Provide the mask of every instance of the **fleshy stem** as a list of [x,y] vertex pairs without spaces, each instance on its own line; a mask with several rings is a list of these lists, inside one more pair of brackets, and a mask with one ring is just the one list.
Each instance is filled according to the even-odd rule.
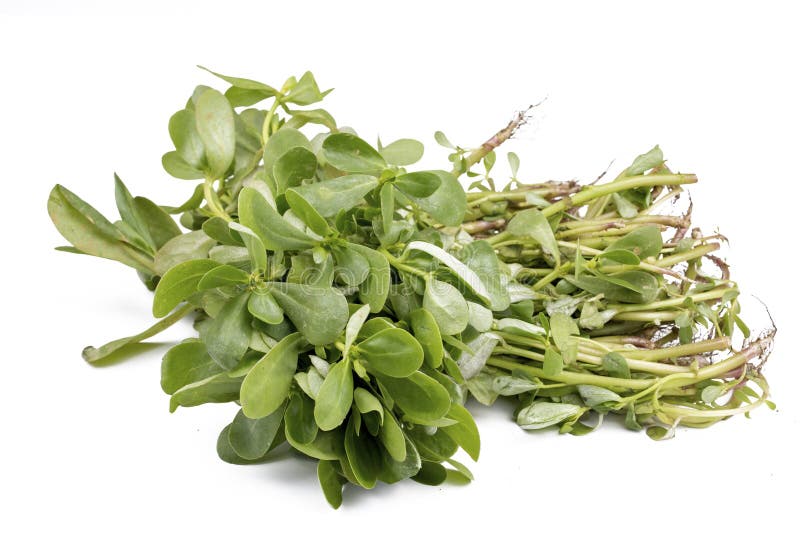
[[140,342],[153,336],[165,330],[193,311],[195,308],[195,304],[187,303],[178,308],[171,314],[167,316],[139,334],[111,342],[97,348],[91,346],[84,349],[83,354],[84,359],[90,363],[95,363],[112,354],[117,347],[113,346],[119,343],[122,346]]
[[213,188],[213,186],[215,179],[209,176],[205,180],[203,186],[203,191],[206,202],[209,209],[213,214],[222,218],[227,221],[231,221],[232,219],[222,206],[221,201]]
[[572,207],[585,204],[594,199],[629,189],[663,185],[683,185],[697,182],[697,176],[690,174],[666,174],[664,175],[650,175],[642,176],[596,186],[588,186],[571,197],[560,200],[543,209],[541,213],[548,217]]
[[535,106],[531,105],[524,111],[517,112],[514,118],[502,129],[485,142],[478,148],[471,151],[463,161],[463,166],[457,163],[452,172],[454,175],[459,176],[469,170],[472,166],[480,161],[487,155],[513,136],[513,135],[520,127],[526,123],[528,111]]
[[387,259],[391,265],[397,269],[420,277],[427,280],[431,275],[431,273],[418,269],[409,265],[405,264],[386,250],[381,247],[379,250]]

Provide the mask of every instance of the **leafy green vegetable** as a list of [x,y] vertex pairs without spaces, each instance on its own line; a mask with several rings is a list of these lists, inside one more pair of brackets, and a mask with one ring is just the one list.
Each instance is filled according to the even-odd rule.
[[[308,109],[326,96],[309,71],[276,85],[207,71],[229,86],[224,92],[200,85],[168,122],[173,149],[161,157],[166,173],[183,180],[197,180],[178,207],[163,207],[143,196],[136,196],[114,175],[114,197],[120,220],[109,219],[62,185],[55,186],[48,197],[48,215],[69,244],[57,250],[115,260],[133,269],[153,297],[154,324],[139,333],[83,350],[84,359],[95,365],[122,359],[148,348],[143,342],[191,314],[197,335],[167,350],[161,364],[161,387],[170,397],[170,410],[209,403],[238,403],[239,411],[217,440],[217,454],[226,462],[242,465],[263,462],[280,444],[319,461],[317,473],[325,498],[334,507],[341,506],[346,483],[367,488],[408,479],[431,485],[472,481],[470,469],[452,458],[460,448],[477,461],[482,441],[466,403],[470,395],[489,406],[501,396],[516,404],[516,421],[525,430],[557,426],[560,433],[582,435],[595,430],[606,417],[624,418],[625,427],[661,440],[672,436],[677,425],[702,427],[764,404],[774,409],[762,368],[771,347],[774,328],[754,337],[742,318],[741,291],[716,253],[723,238],[692,227],[691,214],[662,209],[697,177],[671,173],[658,146],[638,157],[613,180],[584,187],[572,182],[521,183],[519,156],[507,152],[508,168],[497,164],[497,150],[525,120],[524,113],[475,149],[465,149],[437,131],[433,138],[450,153],[444,163],[451,171],[413,169],[425,151],[421,142],[408,138],[373,147],[322,108]],[[748,341],[737,352],[731,344],[741,332]],[[472,181],[466,191],[459,181],[464,174]]]

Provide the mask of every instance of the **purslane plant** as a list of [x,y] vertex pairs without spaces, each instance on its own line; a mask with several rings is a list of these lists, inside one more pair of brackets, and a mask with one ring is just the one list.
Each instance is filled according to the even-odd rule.
[[[691,229],[690,213],[669,214],[675,200],[697,177],[670,171],[658,146],[640,156],[613,181],[583,187],[574,182],[521,183],[517,178],[519,159],[509,152],[510,180],[502,190],[495,186],[495,151],[527,119],[523,112],[481,146],[471,150],[452,145],[440,131],[435,140],[451,151],[448,170],[408,170],[423,157],[423,143],[407,138],[373,147],[322,109],[308,108],[325,97],[311,73],[287,80],[279,90],[257,81],[214,74],[231,85],[224,94],[204,85],[196,88],[185,107],[170,117],[169,132],[176,149],[162,156],[163,168],[173,177],[198,183],[189,199],[179,207],[162,207],[144,197],[134,197],[116,176],[115,197],[121,221],[111,222],[66,188],[57,184],[47,201],[50,218],[71,246],[58,249],[116,260],[134,269],[154,295],[152,313],[159,321],[140,334],[83,350],[88,363],[101,361],[160,332],[186,316],[193,316],[197,337],[180,342],[163,355],[161,384],[172,410],[212,402],[237,402],[241,409],[218,437],[218,455],[228,463],[258,463],[283,443],[318,461],[319,480],[329,504],[339,507],[345,482],[368,488],[409,478],[425,484],[439,484],[449,477],[473,478],[467,467],[453,458],[459,447],[477,461],[481,444],[476,424],[464,404],[469,396],[489,405],[502,395],[518,399],[516,421],[526,430],[553,426],[576,435],[593,430],[609,411],[623,416],[626,426],[661,440],[678,425],[703,426],[770,402],[762,370],[775,328],[753,338],[740,316],[739,292],[723,261],[714,255],[722,238]],[[473,180],[466,192],[458,180],[465,176]],[[737,351],[734,337],[748,338]]]

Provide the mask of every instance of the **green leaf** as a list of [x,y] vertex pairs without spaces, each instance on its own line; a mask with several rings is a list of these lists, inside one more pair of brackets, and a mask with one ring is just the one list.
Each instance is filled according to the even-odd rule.
[[205,274],[219,265],[216,261],[205,259],[188,260],[175,266],[164,274],[156,288],[153,301],[153,315],[160,318],[165,316],[179,304],[198,291],[198,284]]
[[176,345],[166,352],[161,362],[161,387],[164,392],[171,395],[184,386],[207,378],[223,372],[222,368],[215,362],[209,356],[204,343],[196,339],[191,339]]
[[375,175],[380,173],[386,166],[386,162],[376,150],[362,139],[350,133],[334,133],[325,138],[322,147],[326,161],[338,170],[350,173],[358,173]]
[[410,313],[409,318],[412,330],[416,339],[423,348],[425,364],[435,369],[440,367],[443,361],[444,351],[441,334],[435,319],[429,311],[423,308],[418,308]]
[[412,197],[419,198],[429,197],[441,186],[441,180],[436,172],[426,171],[419,171],[401,175],[396,177],[394,183],[397,188],[404,193]]
[[[230,443],[229,434],[231,423],[221,431],[217,441],[217,451],[219,458],[228,463],[236,465],[247,465],[256,464],[264,461],[268,453],[263,457],[253,460],[249,460],[242,458],[235,452]],[[273,442],[272,450],[276,446],[284,441],[283,436],[279,434]]]
[[229,428],[228,437],[231,446],[238,456],[247,460],[256,460],[265,456],[270,449],[280,429],[284,416],[284,409],[277,409],[268,416],[254,419],[246,416],[243,410],[239,410]]
[[184,109],[173,114],[169,121],[169,134],[176,149],[176,151],[170,154],[175,154],[175,159],[179,161],[193,171],[199,174],[198,178],[203,178],[204,176],[201,170],[205,165],[205,149],[197,128],[194,110]]
[[354,390],[354,399],[356,407],[361,414],[365,414],[375,412],[378,414],[381,424],[384,422],[384,411],[380,400],[367,390],[363,388],[359,387]]
[[563,355],[549,347],[545,349],[542,372],[548,377],[554,377],[558,375],[563,371],[564,361]]
[[317,160],[315,155],[309,150],[302,146],[296,146],[283,153],[275,162],[272,168],[272,172],[277,189],[277,194],[281,194],[289,188],[301,185],[303,181],[314,177],[317,169]]
[[278,304],[270,293],[266,291],[262,292],[258,291],[253,291],[248,302],[248,311],[256,318],[268,324],[276,325],[281,323],[284,317],[282,308]]
[[520,237],[528,237],[539,243],[543,251],[555,258],[557,262],[560,262],[560,253],[557,242],[549,222],[542,212],[535,208],[530,208],[519,212],[510,220],[507,227],[507,231],[512,235]]
[[637,431],[641,431],[642,427],[639,423],[636,417],[635,408],[634,402],[628,405],[624,424],[626,428],[630,430]]
[[357,345],[357,352],[359,359],[363,360],[369,370],[382,375],[400,378],[408,376],[415,372],[421,366],[424,357],[422,348],[415,338],[407,332],[399,328],[382,330]]
[[303,250],[311,248],[317,244],[316,240],[295,227],[283,218],[278,213],[257,190],[250,188],[244,188],[239,194],[239,211],[240,223],[251,229],[261,240],[267,250]]
[[321,93],[312,72],[306,71],[301,77],[290,91],[284,101],[295,103],[299,105],[307,105],[315,103],[321,100],[327,92]]
[[460,405],[452,403],[450,409],[445,417],[457,421],[457,424],[443,427],[439,429],[439,432],[443,432],[451,438],[475,461],[477,461],[480,453],[480,437],[477,426],[473,418],[467,409]]
[[608,300],[626,303],[646,303],[654,301],[659,291],[658,280],[652,274],[641,271],[629,271],[611,276],[601,275],[597,276],[585,275],[565,277],[569,282],[582,289],[596,295],[603,294]]
[[289,399],[289,403],[285,415],[285,431],[288,436],[291,436],[292,441],[303,444],[308,444],[313,442],[316,437],[319,430],[314,419],[314,401],[302,392],[292,392]]
[[558,424],[565,420],[579,415],[583,410],[580,406],[573,404],[567,404],[548,402],[536,402],[523,409],[517,414],[517,424],[522,428],[528,430],[539,429]]
[[169,214],[163,209],[145,197],[135,197],[134,201],[137,211],[143,219],[156,250],[162,247],[171,239],[181,234],[181,230]]
[[326,221],[306,199],[294,190],[290,189],[285,192],[286,200],[292,210],[313,232],[322,237],[328,237],[332,232],[332,230]]
[[174,412],[179,406],[191,407],[209,403],[224,403],[231,402],[239,398],[239,391],[242,379],[238,377],[231,377],[226,373],[220,373],[186,385],[177,390],[170,398],[170,412]]
[[242,242],[232,233],[227,220],[221,217],[215,216],[206,220],[202,225],[202,230],[210,237],[216,241],[224,245],[237,246],[241,246]]
[[664,163],[663,154],[658,144],[649,151],[636,157],[634,161],[624,172],[624,176],[631,176],[642,175],[647,171],[659,166]]
[[380,384],[384,387],[400,409],[408,416],[419,422],[433,422],[445,416],[449,410],[451,402],[449,394],[445,388],[435,380],[419,371],[417,371],[406,378],[395,378],[384,376],[379,379]]
[[216,245],[215,241],[207,236],[204,232],[198,230],[179,235],[171,239],[158,250],[154,258],[154,266],[156,274],[163,275],[170,269],[175,266],[189,260],[200,259],[207,259],[209,254],[210,249]]
[[346,298],[336,289],[301,284],[285,283],[274,283],[269,285],[273,296],[297,329],[313,345],[324,345],[334,342],[344,328],[349,317],[349,313]]
[[625,379],[630,379],[631,375],[627,361],[623,356],[615,352],[610,352],[603,356],[602,362],[602,366],[609,376]]
[[341,425],[351,407],[353,400],[353,380],[351,364],[349,360],[342,360],[332,365],[318,393],[314,411],[315,420],[321,430],[331,430]]
[[447,470],[439,463],[427,461],[423,461],[420,471],[412,477],[414,481],[425,485],[434,486],[438,486],[445,482],[447,475]]
[[619,402],[623,399],[618,394],[608,389],[597,386],[581,384],[577,386],[580,395],[588,406],[594,408],[602,408],[609,404],[614,404]]
[[610,262],[626,265],[640,265],[640,260],[638,256],[632,252],[627,250],[607,250],[598,256],[607,264]]
[[336,247],[331,250],[336,262],[335,272],[338,280],[343,284],[349,287],[357,286],[363,283],[369,275],[370,271],[370,265],[367,259],[361,254],[353,248],[347,246],[343,247]]
[[187,180],[201,180],[205,178],[205,173],[192,166],[182,159],[178,152],[174,151],[166,152],[162,157],[162,166],[167,173],[176,178]]
[[241,387],[240,400],[244,414],[252,418],[261,418],[270,415],[282,405],[288,396],[291,384],[296,370],[299,351],[306,344],[300,333],[293,333],[282,339],[271,351],[261,358],[245,377]]
[[394,217],[395,210],[394,193],[394,186],[390,183],[386,183],[381,187],[380,194],[381,217],[382,229],[385,234],[390,234],[392,230],[392,224]]
[[[234,86],[227,89],[224,94],[226,98],[234,108],[251,106],[273,96],[270,92],[254,89],[245,89]],[[266,111],[262,111],[262,113],[266,113]]]
[[149,232],[149,228],[144,215],[139,211],[138,206],[135,202],[133,197],[118,175],[114,174],[115,186],[115,196],[116,204],[122,220],[144,243],[148,252],[154,253],[157,247]]
[[379,450],[374,441],[366,432],[362,432],[359,436],[356,432],[354,418],[349,419],[345,434],[344,446],[348,462],[357,483],[363,487],[369,489],[374,487],[377,481],[378,472],[381,464],[381,460]]
[[469,301],[468,300],[469,320],[469,325],[479,332],[485,332],[491,329],[494,322],[494,318],[491,310],[479,304]]
[[440,131],[436,131],[434,135],[435,141],[441,146],[451,149],[455,149],[455,147],[448,139],[444,133]]
[[[249,283],[250,279],[249,275],[240,269],[229,265],[219,265],[206,272],[199,281],[197,285],[197,290],[202,291],[218,287],[229,286],[235,286]],[[197,261],[204,261],[202,260],[194,260]]]
[[128,244],[124,235],[109,221],[84,201],[62,186],[56,185],[51,192],[48,201],[48,212],[52,221],[60,234],[78,249],[87,254],[117,261],[141,271],[152,273],[153,269],[149,258]]
[[434,318],[442,335],[454,335],[463,331],[468,326],[469,313],[467,302],[458,290],[450,284],[431,278],[426,284],[425,292],[423,298],[423,306]]
[[520,163],[520,159],[518,155],[512,151],[507,154],[508,163],[511,170],[511,176],[516,178],[519,169]]
[[654,225],[647,225],[636,229],[619,239],[615,241],[605,249],[604,255],[614,251],[627,251],[632,253],[642,260],[651,257],[658,257],[663,247],[663,243],[659,227]]
[[237,232],[242,239],[248,251],[252,271],[265,273],[267,270],[267,257],[265,248],[259,237],[250,229],[236,222],[230,222],[228,227]]
[[233,86],[243,89],[263,91],[273,96],[278,93],[275,89],[264,83],[248,79],[224,75],[213,71],[205,67],[198,65],[199,68],[206,71],[215,76],[229,83]]
[[345,357],[348,355],[351,347],[355,341],[370,312],[368,304],[359,308],[350,316],[345,329],[345,344],[342,353]]
[[440,262],[447,266],[460,280],[464,282],[467,286],[474,294],[488,303],[490,299],[489,293],[478,275],[460,261],[439,247],[427,242],[419,241],[412,241],[406,247],[406,251],[417,250],[424,252],[435,258]]
[[550,333],[558,349],[562,351],[566,350],[569,344],[575,342],[570,336],[579,336],[580,330],[574,320],[569,316],[563,313],[555,313],[550,316]]
[[246,292],[228,300],[210,324],[202,336],[210,356],[224,369],[233,369],[248,349],[251,335],[251,317],[247,309],[247,305],[250,295]]
[[305,185],[300,185],[292,189],[304,198],[324,217],[332,217],[336,215],[342,210],[346,211],[362,203],[365,195],[377,187],[378,181],[375,177],[361,174],[352,174]]
[[370,266],[370,270],[368,276],[359,286],[359,301],[369,305],[371,313],[376,313],[380,312],[385,303],[391,287],[391,271],[387,258],[381,253],[373,249],[359,244],[350,243],[346,246],[355,250],[359,253],[366,259]]
[[424,153],[424,145],[419,141],[412,139],[399,139],[380,149],[380,153],[386,162],[392,165],[403,166],[411,165],[419,161],[422,157]]
[[234,118],[234,113],[228,100],[220,93],[213,89],[205,89],[195,101],[195,115],[197,131],[205,149],[205,153],[212,176],[217,177],[224,177],[233,160],[236,142]]
[[617,210],[621,217],[628,219],[632,218],[638,215],[639,211],[635,204],[628,200],[623,196],[617,193],[613,193],[611,196]]
[[451,174],[445,171],[433,171],[439,178],[441,183],[438,189],[428,197],[415,197],[411,199],[419,208],[427,213],[437,221],[447,226],[459,226],[463,220],[467,208],[466,193],[456,178]]
[[288,111],[292,118],[286,123],[285,127],[299,128],[308,123],[321,124],[333,132],[338,128],[335,120],[330,113],[323,109],[318,109],[304,110],[294,109]]
[[273,173],[276,164],[281,157],[295,147],[301,147],[311,151],[311,145],[305,135],[295,129],[287,127],[282,127],[270,136],[264,148],[264,156],[263,154],[264,167],[269,174]]
[[464,247],[461,252],[462,261],[483,283],[491,310],[496,311],[502,311],[508,308],[510,304],[510,297],[506,285],[501,279],[500,268],[500,263],[496,253],[491,245],[484,240],[475,240]]
[[335,462],[327,460],[320,460],[317,469],[317,474],[322,491],[327,501],[333,509],[338,509],[342,503],[342,494],[343,478],[337,472],[335,466]]
[[319,460],[334,460],[339,461],[344,456],[343,443],[344,436],[343,427],[333,431],[319,431],[314,441],[308,444],[304,444],[294,441],[287,434],[287,440],[291,446],[303,454]]
[[407,459],[408,451],[406,446],[407,440],[399,424],[392,413],[387,412],[379,434],[379,438],[392,459],[398,462],[402,462]]

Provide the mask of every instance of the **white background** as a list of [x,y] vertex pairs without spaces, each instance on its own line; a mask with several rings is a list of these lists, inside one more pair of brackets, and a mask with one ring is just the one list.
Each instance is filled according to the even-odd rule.
[[[139,1],[115,8],[110,2],[14,2],[0,1],[0,168],[2,172],[2,356],[0,471],[3,532],[243,532],[409,530],[575,531],[588,528],[601,531],[793,531],[798,475],[798,367],[795,341],[798,189],[798,20],[790,3],[576,2],[252,2],[181,2],[155,7]],[[167,411],[168,399],[159,389],[159,364],[165,345],[121,364],[101,369],[89,367],[80,357],[81,348],[142,330],[150,321],[150,297],[130,270],[111,262],[53,252],[63,242],[46,217],[46,195],[56,182],[66,185],[107,214],[114,215],[112,172],[118,172],[133,191],[168,205],[185,199],[193,185],[169,178],[160,168],[160,155],[171,148],[165,124],[198,84],[221,85],[194,64],[279,85],[288,76],[312,69],[323,88],[335,87],[325,106],[368,140],[418,137],[427,143],[426,166],[445,166],[444,151],[433,144],[432,133],[439,128],[460,145],[477,145],[508,121],[514,111],[548,97],[509,147],[522,155],[522,179],[593,179],[613,161],[612,173],[658,142],[675,170],[697,173],[702,180],[692,188],[697,223],[721,229],[732,241],[727,256],[743,290],[767,301],[781,331],[767,369],[779,411],[760,410],[701,431],[681,430],[673,441],[656,443],[611,423],[587,438],[521,431],[510,420],[511,407],[475,408],[484,448],[472,486],[430,488],[408,482],[367,492],[349,487],[341,510],[331,511],[317,489],[314,464],[289,455],[266,465],[238,467],[216,459],[216,433],[236,412],[233,404]],[[192,334],[184,323],[157,339],[171,343]]]

